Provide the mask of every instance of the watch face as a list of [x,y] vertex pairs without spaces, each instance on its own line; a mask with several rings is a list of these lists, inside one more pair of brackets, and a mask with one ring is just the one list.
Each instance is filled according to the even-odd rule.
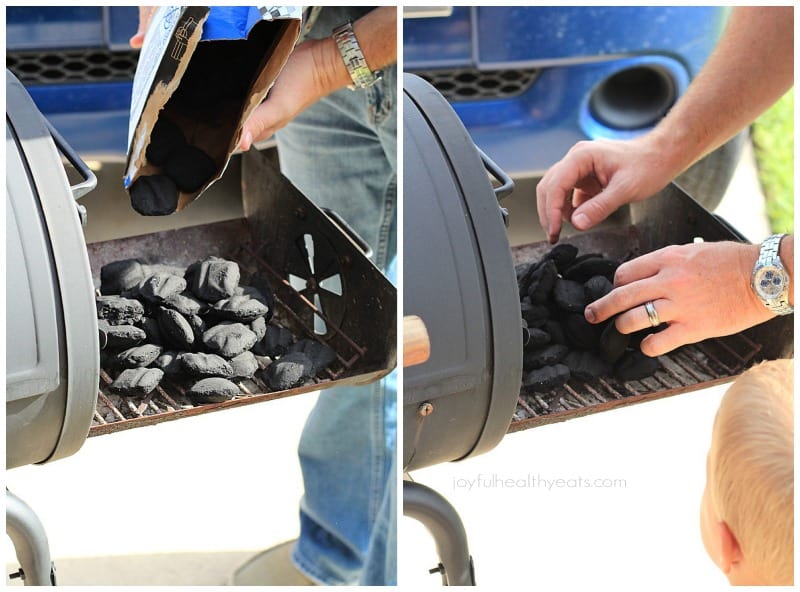
[[762,298],[771,299],[777,298],[784,290],[786,282],[785,273],[779,268],[772,266],[765,266],[756,272],[753,284],[757,292]]

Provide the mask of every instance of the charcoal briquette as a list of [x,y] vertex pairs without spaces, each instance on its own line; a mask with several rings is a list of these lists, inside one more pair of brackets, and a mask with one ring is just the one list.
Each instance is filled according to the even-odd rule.
[[264,316],[254,319],[250,324],[250,328],[252,332],[256,335],[257,341],[261,341],[265,335],[267,330],[267,322]]
[[279,391],[286,390],[300,386],[307,382],[314,374],[314,364],[310,357],[302,352],[293,352],[285,355],[268,366],[262,374],[264,379],[272,390]]
[[164,339],[157,319],[153,317],[145,316],[138,321],[136,325],[144,331],[146,336],[144,341],[156,345],[164,345]]
[[195,297],[190,292],[174,293],[164,299],[162,306],[175,310],[188,318],[190,316],[203,314],[207,311],[208,305]]
[[588,381],[603,376],[607,376],[611,371],[611,365],[603,360],[594,353],[588,351],[572,350],[563,358],[562,363],[568,367],[572,376],[581,380]]
[[614,368],[614,375],[619,379],[625,382],[635,380],[640,380],[654,374],[661,365],[657,358],[647,356],[640,351],[636,350],[629,350],[616,364]]
[[119,296],[106,295],[96,297],[97,318],[105,320],[111,325],[133,324],[140,320],[144,313],[144,307],[140,301],[133,299],[123,298]]
[[246,326],[240,323],[231,322],[225,321],[207,329],[202,338],[203,342],[208,349],[228,359],[232,358],[243,352],[251,349],[256,342],[256,335]]
[[158,368],[147,368],[142,367],[123,370],[120,374],[108,387],[111,392],[123,396],[145,395],[149,393],[157,387],[164,375],[163,371]]
[[186,289],[187,285],[186,281],[183,277],[163,272],[159,272],[143,280],[139,286],[139,293],[141,297],[151,302],[160,304],[170,297],[179,295]]
[[186,271],[186,276],[191,292],[198,298],[204,301],[212,303],[233,296],[240,279],[240,271],[238,263],[214,257],[210,257],[204,260],[193,263]]
[[529,327],[537,327],[542,325],[546,320],[550,318],[550,310],[545,305],[539,304],[532,304],[529,299],[525,298],[520,304],[522,318],[527,322]]
[[186,318],[178,312],[174,310],[165,308],[161,308],[158,314],[158,323],[162,334],[170,344],[180,350],[191,350],[195,341],[195,336],[192,327]]
[[556,319],[548,319],[541,325],[541,329],[547,332],[550,337],[550,343],[566,345],[567,343],[567,339],[561,324]]
[[309,339],[303,339],[296,342],[289,347],[287,353],[301,352],[306,354],[311,360],[313,364],[312,374],[316,375],[321,371],[327,368],[336,358],[336,353],[331,347],[318,341]]
[[251,378],[255,374],[259,367],[258,362],[254,354],[250,351],[246,351],[231,359],[230,363],[233,373],[233,377],[240,378]]
[[98,320],[98,328],[105,336],[105,347],[111,349],[128,348],[137,345],[146,339],[146,334],[144,330],[133,325],[110,325],[106,320]]
[[180,375],[183,371],[183,365],[180,359],[181,352],[171,350],[169,351],[163,351],[153,363],[154,366],[160,369],[164,372],[164,375],[173,376]]
[[199,148],[187,144],[173,151],[163,165],[163,171],[182,192],[192,193],[198,190],[213,177],[217,170],[217,164],[209,155]]
[[529,338],[527,349],[537,348],[549,344],[551,340],[551,336],[545,329],[535,328],[528,328]]
[[561,363],[536,369],[526,374],[523,380],[523,388],[530,391],[539,392],[546,392],[562,386],[570,379],[570,369]]
[[172,214],[176,211],[178,203],[178,190],[174,182],[167,175],[158,175],[142,176],[137,179],[130,188],[130,198],[133,209],[140,214],[147,216],[159,216]]
[[277,358],[287,353],[289,346],[293,343],[294,338],[291,332],[282,326],[269,324],[266,328],[264,336],[252,349],[256,355],[268,356],[272,358]]
[[234,376],[234,372],[231,363],[220,356],[215,354],[184,352],[179,355],[179,359],[183,370],[188,374],[195,377],[217,377],[230,378]]
[[144,344],[123,350],[117,353],[113,358],[112,366],[126,368],[135,368],[148,366],[154,362],[162,352],[162,347],[151,344]]
[[550,259],[546,259],[537,266],[530,276],[527,289],[527,294],[533,304],[543,304],[547,302],[558,278],[558,271],[555,262]]
[[589,350],[593,350],[597,348],[599,344],[599,337],[598,328],[591,324],[584,318],[583,314],[575,313],[570,313],[564,320],[562,325],[568,342],[574,349]]
[[582,313],[587,303],[585,299],[584,286],[580,283],[573,281],[560,278],[557,278],[553,288],[553,300],[560,309],[569,312],[578,313]]
[[224,378],[218,377],[211,377],[202,379],[194,384],[187,393],[192,400],[198,403],[214,403],[226,401],[241,393],[239,387],[232,382]]
[[618,261],[608,258],[599,256],[589,257],[580,261],[575,261],[563,274],[563,278],[583,283],[597,275],[603,276],[612,281],[614,274],[619,265]]
[[210,311],[216,316],[223,319],[245,323],[249,323],[257,318],[262,317],[268,313],[269,309],[264,303],[247,295],[235,295],[218,301],[211,306]]
[[556,364],[562,360],[569,350],[568,346],[557,344],[553,344],[534,350],[525,351],[523,355],[523,369],[528,370]]
[[545,256],[544,259],[553,260],[559,273],[563,273],[575,259],[579,249],[573,245],[566,243],[562,243],[552,248]]
[[101,267],[100,276],[100,292],[104,295],[119,295],[124,291],[137,286],[146,277],[142,262],[138,259],[126,259],[109,263]]
[[599,342],[599,348],[602,359],[609,363],[613,364],[619,360],[629,346],[630,342],[630,335],[621,333],[617,329],[613,319],[611,319],[601,334]]
[[194,314],[185,317],[192,329],[194,334],[194,346],[199,347],[202,342],[202,337],[207,329],[206,321],[201,316]]
[[613,285],[611,281],[604,276],[598,275],[592,277],[584,283],[584,293],[587,304],[595,301],[603,297],[612,291]]
[[162,167],[172,153],[186,144],[185,138],[180,128],[174,123],[168,119],[162,117],[157,120],[150,137],[150,141],[145,152],[145,156],[150,163]]

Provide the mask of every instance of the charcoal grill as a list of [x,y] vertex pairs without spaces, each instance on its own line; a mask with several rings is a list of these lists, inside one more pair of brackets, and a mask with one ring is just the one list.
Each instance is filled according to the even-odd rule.
[[[396,362],[396,290],[368,258],[368,248],[334,212],[323,212],[282,176],[267,154],[252,151],[242,157],[243,204],[245,216],[241,219],[85,245],[81,225],[87,214],[73,198],[93,188],[94,176],[40,115],[23,86],[7,72],[8,236],[7,267],[10,275],[7,313],[8,337],[17,341],[7,348],[6,468],[51,461],[77,452],[88,437],[347,384],[367,384],[390,373]],[[100,367],[96,311],[93,299],[102,265],[119,259],[138,258],[146,262],[184,266],[212,255],[238,261],[244,282],[267,282],[275,297],[273,318],[297,337],[317,340],[331,347],[337,358],[325,373],[302,387],[271,392],[259,378],[239,381],[240,394],[223,403],[195,404],[185,395],[189,385],[166,381],[147,396],[121,398],[107,391],[112,377]],[[54,584],[45,532],[31,509],[7,491],[7,530],[15,545],[27,584]],[[55,144],[88,179],[71,189]]]
[[[405,472],[443,462],[461,460],[491,450],[505,434],[708,387],[728,381],[758,361],[793,356],[793,317],[780,317],[738,334],[686,346],[660,358],[661,367],[650,379],[622,382],[610,376],[586,382],[572,378],[565,386],[543,394],[523,393],[521,317],[514,265],[538,260],[553,247],[544,241],[511,249],[502,225],[504,213],[497,200],[509,185],[473,144],[448,102],[422,79],[406,73],[404,80],[404,156],[405,160],[404,221],[404,315],[419,316],[426,325],[430,340],[430,356],[425,363],[404,370],[404,468]],[[624,261],[669,245],[701,241],[746,240],[734,229],[701,206],[674,183],[650,199],[634,204],[600,229],[565,239],[583,252],[599,252]],[[420,520],[433,534],[441,560],[438,569],[446,584],[473,584],[474,577],[464,529],[450,503],[433,491],[409,480],[404,483],[405,514]],[[501,188],[493,188],[489,176],[500,178]]]

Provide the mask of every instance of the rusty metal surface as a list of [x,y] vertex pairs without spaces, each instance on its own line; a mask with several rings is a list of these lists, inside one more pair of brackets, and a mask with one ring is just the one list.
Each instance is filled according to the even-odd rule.
[[[103,265],[120,259],[138,258],[146,262],[184,266],[211,255],[236,261],[240,265],[242,286],[267,280],[275,296],[274,320],[292,331],[296,338],[311,338],[327,344],[336,352],[337,358],[330,368],[310,383],[294,389],[272,392],[257,375],[252,379],[236,381],[242,392],[227,402],[196,405],[185,395],[192,383],[166,379],[147,396],[120,397],[107,391],[112,377],[102,370],[94,421],[88,436],[94,436],[142,426],[347,384],[365,384],[379,379],[392,370],[396,359],[396,293],[393,287],[329,218],[299,194],[290,194],[284,179],[271,179],[271,187],[282,199],[271,202],[269,214],[277,220],[296,217],[294,224],[266,225],[263,210],[261,216],[178,229],[87,245],[95,285],[99,287],[99,273]],[[308,257],[300,239],[312,235],[315,244],[325,247],[315,260],[336,268],[341,273],[341,305],[333,306],[336,294],[328,294],[326,300],[316,301],[313,289],[320,282],[303,259]],[[310,289],[297,291],[289,279],[289,273],[303,274]],[[265,358],[259,358],[260,369],[270,362]],[[324,322],[324,332],[314,323]],[[304,215],[296,219],[298,210]]]

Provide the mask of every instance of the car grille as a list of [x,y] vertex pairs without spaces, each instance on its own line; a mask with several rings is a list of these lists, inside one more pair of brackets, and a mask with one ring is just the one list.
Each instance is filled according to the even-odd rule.
[[61,84],[71,82],[98,82],[129,81],[133,79],[139,55],[139,50],[115,52],[106,49],[98,48],[86,50],[73,50],[46,52],[16,52],[7,54],[7,68],[11,70],[23,84]]
[[472,68],[460,68],[456,69],[441,69],[417,71],[413,72],[434,86],[448,101],[453,102],[487,99],[500,99],[516,97],[526,92],[538,76],[539,70],[535,69],[511,69],[487,71],[482,71]]

